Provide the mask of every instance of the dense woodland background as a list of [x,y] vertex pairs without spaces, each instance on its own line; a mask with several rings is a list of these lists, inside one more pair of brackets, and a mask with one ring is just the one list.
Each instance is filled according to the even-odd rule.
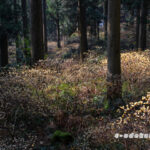
[[150,35],[149,37],[150,29],[150,2],[147,0],[0,0],[0,150],[104,150],[150,150],[149,139],[114,139],[115,133],[125,134],[126,133],[150,133],[150,115]]

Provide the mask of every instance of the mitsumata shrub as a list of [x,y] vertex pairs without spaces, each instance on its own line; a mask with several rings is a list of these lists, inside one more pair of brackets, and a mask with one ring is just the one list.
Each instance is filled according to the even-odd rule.
[[[19,135],[26,137],[32,143],[38,143],[38,137],[48,134],[49,135],[52,130],[60,130],[71,133],[72,135],[76,137],[72,146],[81,149],[92,149],[92,146],[99,147],[99,149],[106,149],[112,146],[104,142],[106,141],[111,141],[115,132],[125,129],[124,131],[128,131],[128,126],[124,124],[128,122],[129,127],[135,127],[139,132],[139,129],[145,129],[145,124],[149,125],[149,120],[143,121],[137,124],[138,119],[147,119],[149,112],[149,99],[146,98],[142,101],[138,101],[142,95],[146,95],[146,93],[150,91],[150,58],[149,51],[143,52],[136,52],[124,53],[121,55],[122,61],[122,69],[123,97],[126,103],[130,103],[122,111],[124,112],[120,124],[118,124],[118,120],[113,120],[108,116],[105,115],[104,111],[107,86],[106,78],[107,68],[107,61],[105,56],[100,57],[92,51],[93,52],[89,52],[87,60],[81,65],[76,59],[68,59],[64,60],[59,57],[55,60],[48,58],[44,61],[41,61],[31,68],[23,66],[18,69],[11,68],[6,71],[0,72],[0,126],[6,129],[13,137]],[[114,148],[118,146],[123,147],[125,141],[114,141]],[[32,142],[28,136],[29,135],[33,135]],[[136,122],[132,116],[138,118]],[[142,117],[141,113],[148,114],[143,116]],[[141,118],[137,116],[141,114]],[[46,129],[42,131],[43,127]]]

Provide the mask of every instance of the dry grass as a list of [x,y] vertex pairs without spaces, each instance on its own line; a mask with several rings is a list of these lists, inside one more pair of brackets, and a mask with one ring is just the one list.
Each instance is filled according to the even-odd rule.
[[[71,132],[75,137],[74,147],[78,147],[79,149],[90,148],[94,143],[97,147],[102,144],[105,145],[113,139],[113,134],[118,130],[111,125],[117,120],[113,120],[108,117],[102,115],[103,107],[102,103],[105,99],[106,93],[106,80],[107,62],[105,56],[98,56],[95,52],[90,52],[86,62],[81,65],[77,60],[71,59],[64,60],[60,58],[54,60],[49,58],[45,61],[41,61],[31,69],[24,67],[17,69],[13,68],[6,72],[0,73],[0,99],[1,117],[0,122],[1,127],[8,129],[7,133],[16,137],[25,134],[30,143],[34,142],[30,138],[27,131],[36,131],[33,135],[40,136],[44,134],[44,137],[48,137],[46,129],[51,127],[53,123],[54,129],[62,129]],[[126,102],[136,101],[143,95],[150,91],[150,51],[138,52],[122,53],[122,72],[123,92],[123,96]],[[33,144],[28,144],[28,149]],[[84,142],[85,145],[80,144]],[[38,138],[36,140],[37,143]]]

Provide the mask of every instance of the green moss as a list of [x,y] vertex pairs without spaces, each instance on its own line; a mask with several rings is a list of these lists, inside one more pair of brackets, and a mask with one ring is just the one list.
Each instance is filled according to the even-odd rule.
[[52,143],[54,144],[59,143],[68,144],[72,142],[73,142],[73,138],[71,134],[68,132],[63,132],[59,130],[55,131],[52,137]]
[[122,87],[122,92],[128,92],[129,86],[129,85],[128,81],[124,81],[126,82],[123,82]]

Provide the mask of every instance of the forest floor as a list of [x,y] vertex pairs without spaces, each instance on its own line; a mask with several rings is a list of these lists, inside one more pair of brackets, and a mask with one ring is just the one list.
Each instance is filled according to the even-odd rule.
[[[107,64],[106,53],[103,47],[90,41],[89,44],[90,49],[85,62],[81,64],[78,57],[79,51],[79,44],[75,37],[68,41],[67,45],[62,44],[62,48],[60,49],[56,48],[56,42],[48,42],[49,52],[46,60],[41,61],[31,68],[27,66],[23,66],[16,68],[11,68],[0,73],[0,150],[142,150],[149,150],[150,139],[115,139],[114,136],[117,133],[123,134],[128,133],[150,133],[149,123],[150,117],[150,87],[150,49],[142,52],[123,50],[121,55],[122,67],[122,97],[126,104],[126,107],[121,107],[113,118],[108,112],[107,109],[108,104],[106,98],[106,93],[107,85],[106,78]],[[15,60],[15,54],[12,46],[11,48],[12,62]],[[130,44],[126,45],[129,49]]]

